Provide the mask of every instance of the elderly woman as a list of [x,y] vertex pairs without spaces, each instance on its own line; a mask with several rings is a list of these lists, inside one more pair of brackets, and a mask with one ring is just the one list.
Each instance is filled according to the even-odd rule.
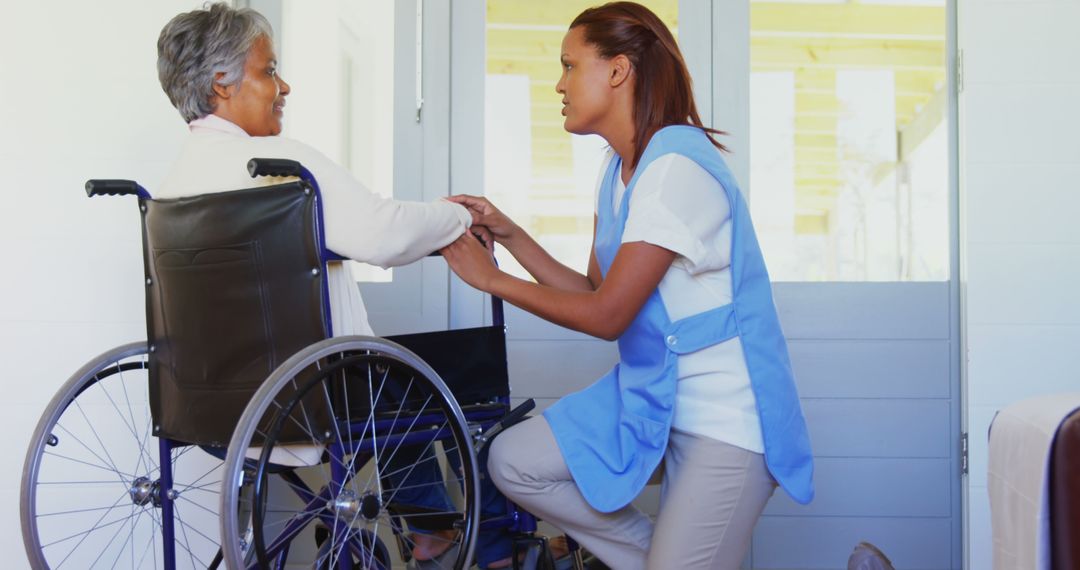
[[[345,169],[311,147],[279,135],[289,86],[278,73],[270,26],[265,17],[250,9],[235,10],[224,4],[214,4],[205,9],[178,15],[163,28],[158,41],[158,74],[163,89],[188,125],[190,132],[180,154],[163,183],[154,191],[155,198],[174,198],[281,182],[268,177],[253,181],[246,171],[247,160],[253,157],[289,158],[303,163],[318,180],[323,198],[327,247],[342,256],[382,267],[409,264],[452,242],[469,228],[472,218],[464,207],[442,200],[429,203],[407,202],[384,198],[368,190]],[[331,263],[328,268],[331,309],[337,335],[372,334],[360,294],[347,264]]]
[[[383,267],[409,264],[454,241],[470,227],[471,215],[460,205],[441,200],[430,203],[406,202],[380,197],[358,182],[348,171],[304,143],[280,137],[285,100],[291,89],[278,73],[270,25],[264,17],[251,9],[234,9],[224,4],[213,4],[206,8],[177,15],[163,28],[158,41],[158,74],[163,89],[191,131],[166,180],[154,191],[155,198],[175,198],[278,183],[281,179],[266,178],[252,180],[245,167],[251,157],[285,158],[300,161],[318,180],[323,198],[326,244],[329,249],[345,257]],[[372,334],[360,294],[347,264],[336,262],[328,263],[329,299],[335,335]],[[444,510],[447,499],[438,472],[425,473],[418,468],[409,475],[409,487],[423,491],[402,492],[398,501]],[[454,542],[455,531],[443,531],[430,534],[418,533],[414,539],[413,557],[421,561],[440,555]],[[506,557],[501,551],[490,556]]]

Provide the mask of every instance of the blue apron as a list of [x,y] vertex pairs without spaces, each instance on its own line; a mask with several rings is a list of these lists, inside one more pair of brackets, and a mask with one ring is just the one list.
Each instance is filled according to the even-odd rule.
[[677,357],[736,337],[740,337],[761,424],[766,464],[775,479],[795,501],[805,504],[813,498],[813,464],[808,436],[791,369],[786,344],[772,298],[771,286],[745,203],[721,155],[699,128],[675,125],[658,131],[650,140],[621,201],[617,215],[612,212],[613,193],[621,170],[619,156],[611,160],[600,189],[595,251],[602,274],[606,275],[620,246],[635,182],[653,160],[670,153],[682,154],[708,171],[725,189],[732,217],[731,271],[733,303],[671,322],[656,289],[618,341],[620,361],[609,373],[584,390],[565,396],[544,412],[570,472],[589,505],[602,512],[617,511],[638,495],[663,457],[671,427],[677,384]]

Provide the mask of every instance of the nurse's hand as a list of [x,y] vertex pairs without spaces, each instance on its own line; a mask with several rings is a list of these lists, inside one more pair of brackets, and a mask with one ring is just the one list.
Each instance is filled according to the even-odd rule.
[[473,224],[488,228],[495,240],[502,243],[510,239],[520,228],[508,217],[497,208],[485,197],[466,195],[454,195],[445,199],[460,204],[466,207],[473,217]]
[[487,249],[491,255],[494,255],[494,248],[495,240],[490,230],[484,226],[473,224],[468,231],[468,232],[473,234]]
[[471,286],[485,292],[490,292],[492,282],[503,274],[497,267],[491,254],[474,236],[467,232],[447,246],[439,251],[453,271],[467,283]]

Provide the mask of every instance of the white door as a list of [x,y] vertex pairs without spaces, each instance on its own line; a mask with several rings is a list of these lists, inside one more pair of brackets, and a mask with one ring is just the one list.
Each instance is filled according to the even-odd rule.
[[[448,194],[449,181],[448,133],[449,5],[445,2],[362,0],[250,0],[249,5],[267,16],[274,28],[281,73],[292,86],[283,135],[308,143],[347,168],[364,184],[379,194],[405,200],[430,201]],[[448,322],[448,270],[441,258],[428,258],[407,266],[384,270],[356,263],[354,268],[374,332],[381,335],[446,329]],[[365,223],[365,212],[354,213],[357,225]]]
[[854,546],[863,539],[880,546],[897,568],[928,569],[962,567],[960,486],[962,474],[959,362],[959,305],[955,93],[952,69],[954,5],[943,0],[881,0],[854,2],[718,0],[713,3],[714,43],[714,124],[733,132],[733,163],[746,193],[773,282],[814,449],[817,498],[804,508],[778,493],[769,504],[755,531],[749,563],[754,568],[843,568]]

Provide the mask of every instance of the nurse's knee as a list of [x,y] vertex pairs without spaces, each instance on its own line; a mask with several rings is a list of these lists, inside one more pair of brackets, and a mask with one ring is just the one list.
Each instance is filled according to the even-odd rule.
[[487,466],[489,476],[494,484],[503,494],[512,497],[520,493],[528,485],[523,476],[523,463],[527,456],[522,453],[527,453],[528,442],[520,440],[520,424],[501,433],[491,442]]
[[509,463],[508,450],[505,444],[506,440],[505,433],[491,441],[488,453],[487,471],[491,480],[499,490],[507,495],[512,486],[515,479],[514,475],[514,471]]

